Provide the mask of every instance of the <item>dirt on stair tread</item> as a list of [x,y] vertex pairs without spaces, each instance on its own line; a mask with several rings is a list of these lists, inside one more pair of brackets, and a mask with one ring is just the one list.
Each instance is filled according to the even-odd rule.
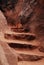
[[44,59],[42,59],[38,61],[32,61],[34,62],[28,61],[20,61],[19,60],[18,65],[36,65],[34,64],[39,65],[44,65]]
[[19,53],[20,57],[19,56],[18,61],[36,61],[40,60],[44,58],[44,56],[32,55],[20,54]]
[[12,51],[13,49],[13,52],[16,50],[16,53],[20,54],[24,54],[27,55],[25,54],[29,55],[33,55],[44,56],[44,53],[39,51],[38,49],[32,50],[26,49],[15,49],[11,48]]

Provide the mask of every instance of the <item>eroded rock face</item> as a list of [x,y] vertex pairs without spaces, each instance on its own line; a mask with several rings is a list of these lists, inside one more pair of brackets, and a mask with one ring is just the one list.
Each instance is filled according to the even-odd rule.
[[[44,48],[44,12],[43,11],[44,11],[44,8],[43,9],[44,5],[41,4],[43,3],[43,0],[42,1],[40,0],[40,1],[37,1],[37,0],[35,1],[35,0],[28,1],[27,2],[24,0],[24,6],[22,10],[23,13],[20,14],[21,17],[20,18],[22,18],[21,21],[23,24],[22,25],[25,27],[25,25],[28,25],[28,27],[30,29],[31,33],[35,33],[37,39],[40,43],[41,48],[43,47],[43,49],[40,50],[43,51]],[[29,10],[32,10],[32,13],[29,12]],[[31,8],[28,7],[30,5]],[[28,15],[30,13],[31,14],[31,16],[30,15]],[[27,7],[25,8],[25,6]],[[22,20],[24,21],[22,22]],[[23,25],[25,23],[25,25]],[[35,4],[35,3],[37,3]],[[26,16],[28,16],[26,17]],[[26,22],[26,21],[28,21]],[[38,3],[39,3],[39,4]],[[33,6],[32,5],[33,5]]]
[[[20,1],[22,0],[18,0],[14,8],[12,10],[11,6],[12,8],[12,3],[10,8],[8,5],[6,8],[1,7],[4,9],[4,12],[5,10],[4,14],[6,17],[8,22],[12,24],[13,24],[12,27],[13,25],[15,26],[11,29],[14,31],[18,30],[16,31],[19,32],[30,32],[36,34],[37,41],[41,42],[40,43],[40,47],[41,45],[44,49],[44,0],[38,0],[40,1],[36,0],[27,0],[29,1],[25,0]],[[22,25],[17,25],[20,23]],[[6,5],[5,4],[5,6],[6,6]],[[19,6],[18,7],[18,5],[19,5]],[[8,15],[8,13],[9,13],[9,14]],[[12,23],[12,22],[13,22],[14,23]],[[17,29],[14,29],[15,28]],[[21,30],[21,28],[22,28],[22,29]]]
[[[29,32],[27,33],[32,32],[30,33],[35,34],[35,36],[25,35],[26,34],[22,35],[12,35],[8,34],[7,36],[5,33],[5,39],[11,40],[15,40],[16,39],[20,41],[20,40],[24,41],[23,40],[28,41],[32,40],[31,41],[36,39],[39,45],[38,47],[31,45],[27,45],[23,44],[25,45],[19,45],[18,42],[16,46],[16,44],[14,45],[13,43],[8,45],[11,46],[9,47],[16,49],[16,48],[19,49],[20,47],[20,49],[24,48],[24,50],[28,50],[26,49],[31,50],[39,49],[38,50],[39,52],[43,52],[44,54],[44,1],[42,0],[37,1],[39,0],[4,0],[4,1],[1,6],[1,9],[3,12],[5,16],[6,17],[2,16],[3,14],[0,14],[0,20],[2,20],[0,23],[0,31],[4,31],[8,29],[7,24],[8,23],[10,25],[11,31],[23,33],[21,32],[27,32],[25,33]],[[20,54],[20,57],[18,59],[19,61],[23,60],[26,61],[37,61],[43,58],[44,58],[43,56],[29,55]]]
[[4,3],[3,0],[1,0],[0,4],[0,8],[3,12],[7,20],[7,23],[11,25],[15,25],[14,14],[15,16],[14,10],[15,12],[15,7],[18,1],[19,0],[13,0],[15,1],[11,0],[4,0]]

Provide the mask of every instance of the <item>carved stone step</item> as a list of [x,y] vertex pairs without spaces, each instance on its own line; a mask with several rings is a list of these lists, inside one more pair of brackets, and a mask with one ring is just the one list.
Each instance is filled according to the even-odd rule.
[[43,56],[31,55],[20,54],[20,57],[22,58],[18,58],[18,61],[37,61],[42,59],[43,58],[44,58]]
[[27,33],[21,32],[23,33],[15,32],[9,31],[5,31],[4,35],[5,34],[9,34],[18,35],[22,35],[20,34],[25,35],[34,35],[35,37],[35,34],[29,32]]
[[39,65],[44,65],[44,59],[42,59],[38,61],[20,61],[19,60],[18,65],[36,65],[34,64]]
[[31,51],[33,50],[29,51],[31,50],[22,49],[13,49],[12,47],[13,53],[14,51],[15,50],[16,50],[16,52],[18,55],[18,60],[21,61],[36,61],[40,60],[44,58],[44,53],[42,53],[37,50]]
[[25,34],[16,34],[18,35],[12,34],[6,34],[4,35],[5,39],[9,39],[16,40],[25,40],[23,41],[27,40],[28,41],[32,41],[36,39],[37,38],[33,35],[29,35],[24,33]]
[[[29,44],[30,45],[31,44],[37,46],[39,45],[38,42],[35,41],[31,42],[22,40],[18,40],[14,39],[15,40],[10,39],[6,39],[5,40],[4,35],[1,31],[0,35],[1,33],[0,38],[0,40],[7,43],[13,43],[18,44],[16,43],[23,44]],[[36,42],[36,43],[35,44],[35,42]]]
[[41,52],[37,49],[32,50],[21,48],[23,49],[20,49],[16,48],[16,49],[11,47],[11,51],[12,49],[14,53],[15,49],[18,54],[23,54],[32,55],[43,56],[44,56],[44,53]]

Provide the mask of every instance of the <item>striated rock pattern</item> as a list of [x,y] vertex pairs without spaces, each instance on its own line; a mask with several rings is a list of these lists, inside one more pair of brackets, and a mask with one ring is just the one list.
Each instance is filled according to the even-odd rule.
[[[27,0],[29,1],[25,0],[14,0],[14,3],[13,0],[9,1],[11,0],[7,1],[5,0],[4,4],[3,1],[4,0],[2,0],[2,4],[4,5],[1,5],[1,9],[6,17],[7,19],[8,24],[9,24],[12,31],[21,32],[30,32],[35,34],[37,39],[40,43],[40,47],[42,44],[43,50],[44,48],[44,0],[38,0],[40,1],[36,0]],[[5,5],[5,3],[6,3],[6,4]]]
[[[9,34],[7,33],[4,34],[4,39],[8,40],[8,44],[9,43],[10,43],[9,46],[10,46],[12,51],[13,51],[12,48],[17,49],[15,48],[19,48],[23,50],[24,48],[26,51],[27,47],[29,51],[32,50],[30,51],[35,50],[36,51],[36,48],[38,51],[37,51],[38,55],[40,55],[40,53],[43,53],[44,53],[44,0],[3,0],[5,1],[1,0],[0,1],[0,11],[1,9],[0,13],[3,13],[1,14],[0,15],[0,31],[4,31],[8,29],[7,26],[7,24],[10,28],[12,33],[13,32],[15,33],[13,34],[14,33],[10,34],[10,33],[8,30]],[[22,54],[17,52],[19,56],[18,57],[19,62],[20,60],[27,61],[36,61],[41,59],[44,58],[44,56],[39,56],[35,55],[34,53],[34,55],[30,55],[29,53],[29,57],[27,53],[27,55],[25,54],[23,54],[23,52],[26,53],[23,51],[22,50]],[[14,42],[13,40],[17,41],[16,40],[22,41],[21,40],[25,42],[26,41],[28,41],[30,44],[30,40],[31,42],[36,40],[35,44],[37,41],[38,46],[34,46],[29,44],[30,45],[26,44],[23,43],[23,45],[21,44],[16,43],[12,44],[14,43],[11,44],[9,41],[11,41],[12,40]],[[36,34],[34,35],[29,35],[31,33],[32,34]],[[19,35],[18,33],[24,33]],[[27,36],[25,33],[29,33]],[[39,51],[40,52],[39,54],[38,52]],[[6,20],[5,18],[6,16]],[[17,31],[17,35],[16,34]],[[2,16],[3,15],[5,16]]]

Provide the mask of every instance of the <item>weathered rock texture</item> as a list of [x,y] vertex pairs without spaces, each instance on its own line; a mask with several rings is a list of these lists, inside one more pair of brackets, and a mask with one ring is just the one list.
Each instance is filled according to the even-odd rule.
[[[32,40],[36,40],[37,41],[38,47],[37,48],[39,50],[39,52],[44,52],[44,0],[4,0],[4,1],[3,0],[0,0],[1,2],[0,2],[0,8],[4,14],[5,17],[6,17],[7,20],[6,23],[8,23],[9,27],[10,27],[11,31],[17,32],[18,33],[19,32],[19,33],[29,33],[29,34],[32,33],[32,34],[35,34],[35,36],[32,35],[32,36],[31,35],[26,35],[26,34],[23,35],[14,35],[14,34],[11,35],[11,34],[9,34],[7,33],[5,34],[5,39],[8,39],[9,41],[8,41],[9,44],[9,41],[11,41],[12,40],[14,42],[13,40],[16,40],[16,39],[18,40],[21,41],[21,40],[23,41],[23,40],[26,40],[26,41],[28,40],[29,42],[30,40],[32,41]],[[33,60],[33,58],[34,58],[34,60],[38,60],[38,59],[41,59],[41,57],[35,56],[34,57],[31,56],[28,56],[28,59],[27,56],[24,55],[20,55],[24,57],[23,60],[29,60],[29,58],[30,58],[30,60]],[[6,27],[5,25],[3,26],[4,28],[3,29]],[[26,47],[26,45],[23,46]],[[30,47],[33,47],[33,46],[30,46]],[[1,26],[2,26],[2,23]],[[5,22],[4,23],[5,24]],[[1,29],[0,30],[1,30]],[[23,43],[24,44],[24,43]],[[27,43],[28,44],[28,43]],[[16,46],[16,45],[15,45]],[[25,57],[24,56],[25,56]],[[31,58],[30,57],[31,57]],[[22,59],[21,60],[22,60]]]

